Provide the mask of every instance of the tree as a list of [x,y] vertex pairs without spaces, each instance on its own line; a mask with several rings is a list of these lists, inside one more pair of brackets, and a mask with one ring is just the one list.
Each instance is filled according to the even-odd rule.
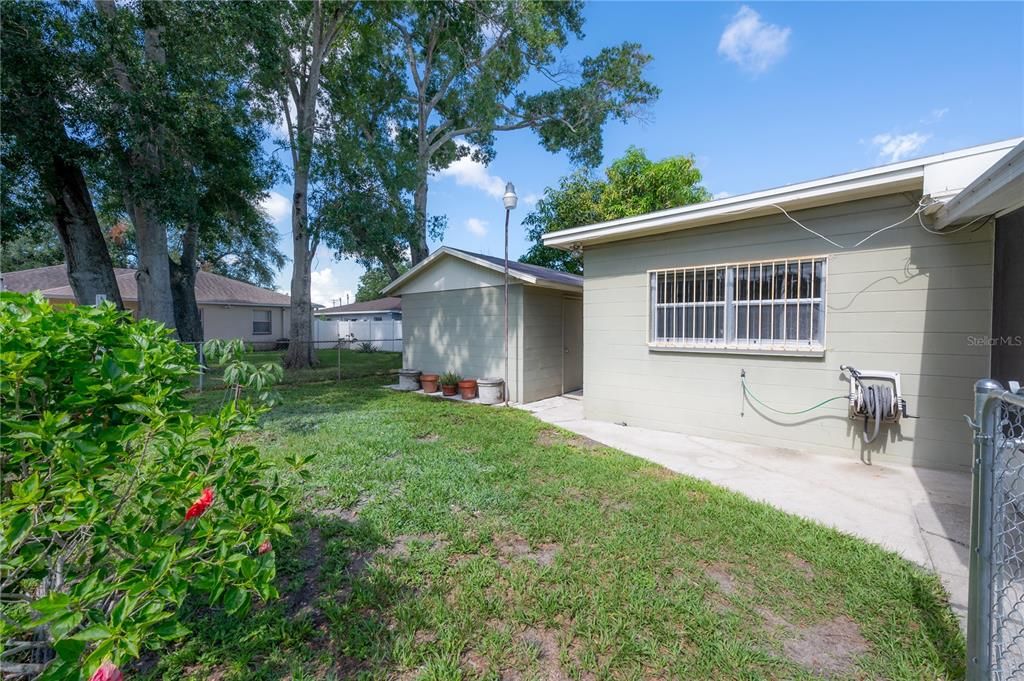
[[[278,167],[261,150],[271,110],[256,82],[277,55],[276,33],[270,28],[275,11],[269,3],[242,6],[229,3],[182,2],[161,3],[150,0],[115,6],[107,0],[96,0],[102,18],[94,32],[99,66],[94,74],[100,125],[106,140],[108,203],[115,218],[126,212],[134,226],[134,243],[140,283],[140,305],[144,315],[166,322],[162,316],[169,294],[174,326],[181,341],[202,341],[202,330],[193,287],[201,259],[220,249],[219,257],[237,264],[242,251],[280,265],[283,259],[268,235],[273,229],[258,206],[277,177]],[[156,295],[151,288],[165,277],[168,281]],[[247,241],[260,245],[258,249],[237,247]],[[254,268],[264,280],[266,267]]]
[[[289,2],[281,4],[280,25],[284,38],[281,48],[280,76],[274,85],[285,126],[292,167],[292,220],[293,268],[291,284],[290,339],[289,349],[284,358],[284,366],[288,368],[304,368],[315,365],[317,361],[312,342],[311,270],[313,257],[321,240],[316,221],[310,222],[309,205],[314,156],[318,150],[317,129],[318,116],[321,109],[321,91],[324,64],[335,58],[345,59],[345,55],[338,55],[343,36],[352,37],[350,18],[354,8],[351,3],[314,0],[310,3]],[[350,40],[346,48],[357,49]]]
[[691,156],[672,156],[659,161],[651,161],[642,150],[631,146],[624,156],[613,162],[606,170],[604,179],[595,178],[587,171],[577,171],[561,179],[557,188],[548,188],[534,210],[523,221],[533,245],[519,261],[583,275],[583,262],[580,254],[544,246],[542,242],[543,235],[550,232],[707,201],[713,197],[701,184],[702,177]]
[[[376,268],[367,269],[360,278],[355,296],[355,302],[363,302],[378,299],[384,297],[382,289],[392,282],[396,277],[392,277],[390,273],[381,267],[374,267]],[[407,271],[408,266],[404,265],[399,272],[399,275]]]
[[[101,294],[121,308],[122,303],[110,259],[96,215],[83,165],[92,149],[81,138],[73,136],[84,124],[75,76],[78,59],[74,49],[75,10],[45,3],[11,2],[5,4],[0,38],[3,52],[2,99],[4,112],[3,148],[4,222],[13,216],[6,199],[19,197],[21,207],[36,206],[20,217],[30,223],[14,223],[21,237],[27,235],[22,229],[38,226],[37,217],[48,212],[61,244],[71,286],[79,302],[92,304]],[[39,200],[45,201],[45,208],[40,210]]]
[[[413,105],[411,115],[396,122],[415,153],[414,230],[409,243],[413,265],[428,257],[427,182],[432,171],[444,168],[457,159],[468,155],[485,164],[494,156],[493,144],[496,133],[528,128],[534,130],[547,151],[566,151],[574,162],[598,164],[602,155],[602,127],[611,118],[626,120],[641,113],[659,94],[659,89],[642,78],[643,67],[652,59],[633,42],[603,49],[571,70],[555,67],[558,55],[572,36],[582,38],[582,1],[552,3],[514,3],[471,1],[391,4],[389,22],[399,36],[399,50],[409,74],[406,100]],[[553,86],[529,95],[522,89],[527,80],[547,79]]]

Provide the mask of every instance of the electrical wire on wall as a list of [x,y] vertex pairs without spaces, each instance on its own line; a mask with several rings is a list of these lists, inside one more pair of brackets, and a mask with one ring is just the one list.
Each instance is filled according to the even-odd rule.
[[[954,234],[967,228],[979,222],[990,220],[994,215],[981,216],[953,230],[938,230],[932,229],[925,225],[922,215],[926,209],[940,202],[925,196],[919,201],[917,206],[909,215],[898,221],[874,231],[853,245],[845,246],[814,230],[790,215],[782,206],[772,203],[764,204],[779,211],[790,221],[811,234],[822,239],[840,250],[856,249],[874,237],[896,227],[901,226],[916,217],[922,229],[932,234],[943,236]],[[762,207],[751,208],[725,213],[726,216],[739,215],[763,208]]]

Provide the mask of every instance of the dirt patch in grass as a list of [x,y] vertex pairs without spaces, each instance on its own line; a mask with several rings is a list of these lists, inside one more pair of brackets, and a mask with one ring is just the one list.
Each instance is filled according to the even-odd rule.
[[[551,630],[545,628],[529,627],[519,635],[519,642],[527,649],[529,656],[536,660],[538,669],[537,678],[549,681],[568,681],[570,677],[563,669],[559,657],[559,645],[557,635]],[[526,678],[524,677],[503,674],[501,678]]]
[[446,548],[449,542],[435,534],[408,534],[395,537],[390,547],[381,551],[380,554],[390,557],[408,557],[412,551],[412,547],[418,544],[422,544],[426,545],[427,549],[432,551]]
[[536,441],[537,444],[545,447],[565,445],[591,450],[606,447],[601,443],[581,435],[577,434],[563,432],[553,429],[544,429],[537,434]]
[[871,647],[862,635],[858,624],[844,615],[822,622],[804,625],[794,625],[770,610],[759,609],[766,624],[781,641],[786,658],[818,675],[833,678],[853,675],[857,670],[857,658],[869,652]]
[[434,433],[428,433],[423,435],[422,435],[415,438],[417,442],[428,443],[437,442],[440,438],[440,436]]
[[678,479],[678,474],[671,470],[662,466],[654,465],[646,465],[639,469],[638,473],[645,476],[662,480],[669,480]]
[[553,543],[544,543],[532,548],[528,541],[519,535],[515,534],[497,536],[494,543],[498,553],[498,562],[506,567],[510,565],[516,560],[522,559],[531,561],[542,566],[552,565],[561,549],[560,545]]
[[733,577],[725,563],[716,562],[705,565],[703,569],[705,576],[716,584],[721,592],[727,595],[735,594],[739,587],[737,580]]
[[808,579],[814,579],[815,573],[812,565],[807,561],[792,553],[786,553],[785,556],[788,562],[794,569],[796,571]]
[[308,540],[301,550],[299,556],[300,565],[304,565],[299,588],[291,594],[288,600],[287,609],[290,616],[295,616],[310,611],[313,607],[313,603],[321,591],[320,577],[321,573],[322,557],[325,545],[319,529],[311,526],[308,531]]

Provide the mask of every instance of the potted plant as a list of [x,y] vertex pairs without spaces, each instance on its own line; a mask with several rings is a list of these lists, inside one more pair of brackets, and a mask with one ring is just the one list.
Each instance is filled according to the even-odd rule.
[[420,384],[424,393],[435,393],[438,391],[439,377],[437,374],[427,373],[420,374]]
[[463,400],[471,400],[476,398],[477,394],[477,379],[463,379],[458,382],[458,387],[460,395]]
[[449,371],[441,375],[440,380],[441,389],[444,396],[452,396],[456,395],[458,385],[461,378],[459,375],[451,371]]

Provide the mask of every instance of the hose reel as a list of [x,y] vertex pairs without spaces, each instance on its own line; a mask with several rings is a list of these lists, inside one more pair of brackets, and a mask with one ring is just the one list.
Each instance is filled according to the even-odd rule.
[[[873,442],[878,435],[881,423],[896,423],[907,414],[907,405],[902,395],[900,374],[895,372],[872,370],[858,370],[851,366],[841,365],[840,369],[849,373],[850,377],[849,404],[849,417],[852,421],[863,417],[864,423],[863,437],[865,445]],[[869,424],[873,420],[873,429],[869,438]]]

